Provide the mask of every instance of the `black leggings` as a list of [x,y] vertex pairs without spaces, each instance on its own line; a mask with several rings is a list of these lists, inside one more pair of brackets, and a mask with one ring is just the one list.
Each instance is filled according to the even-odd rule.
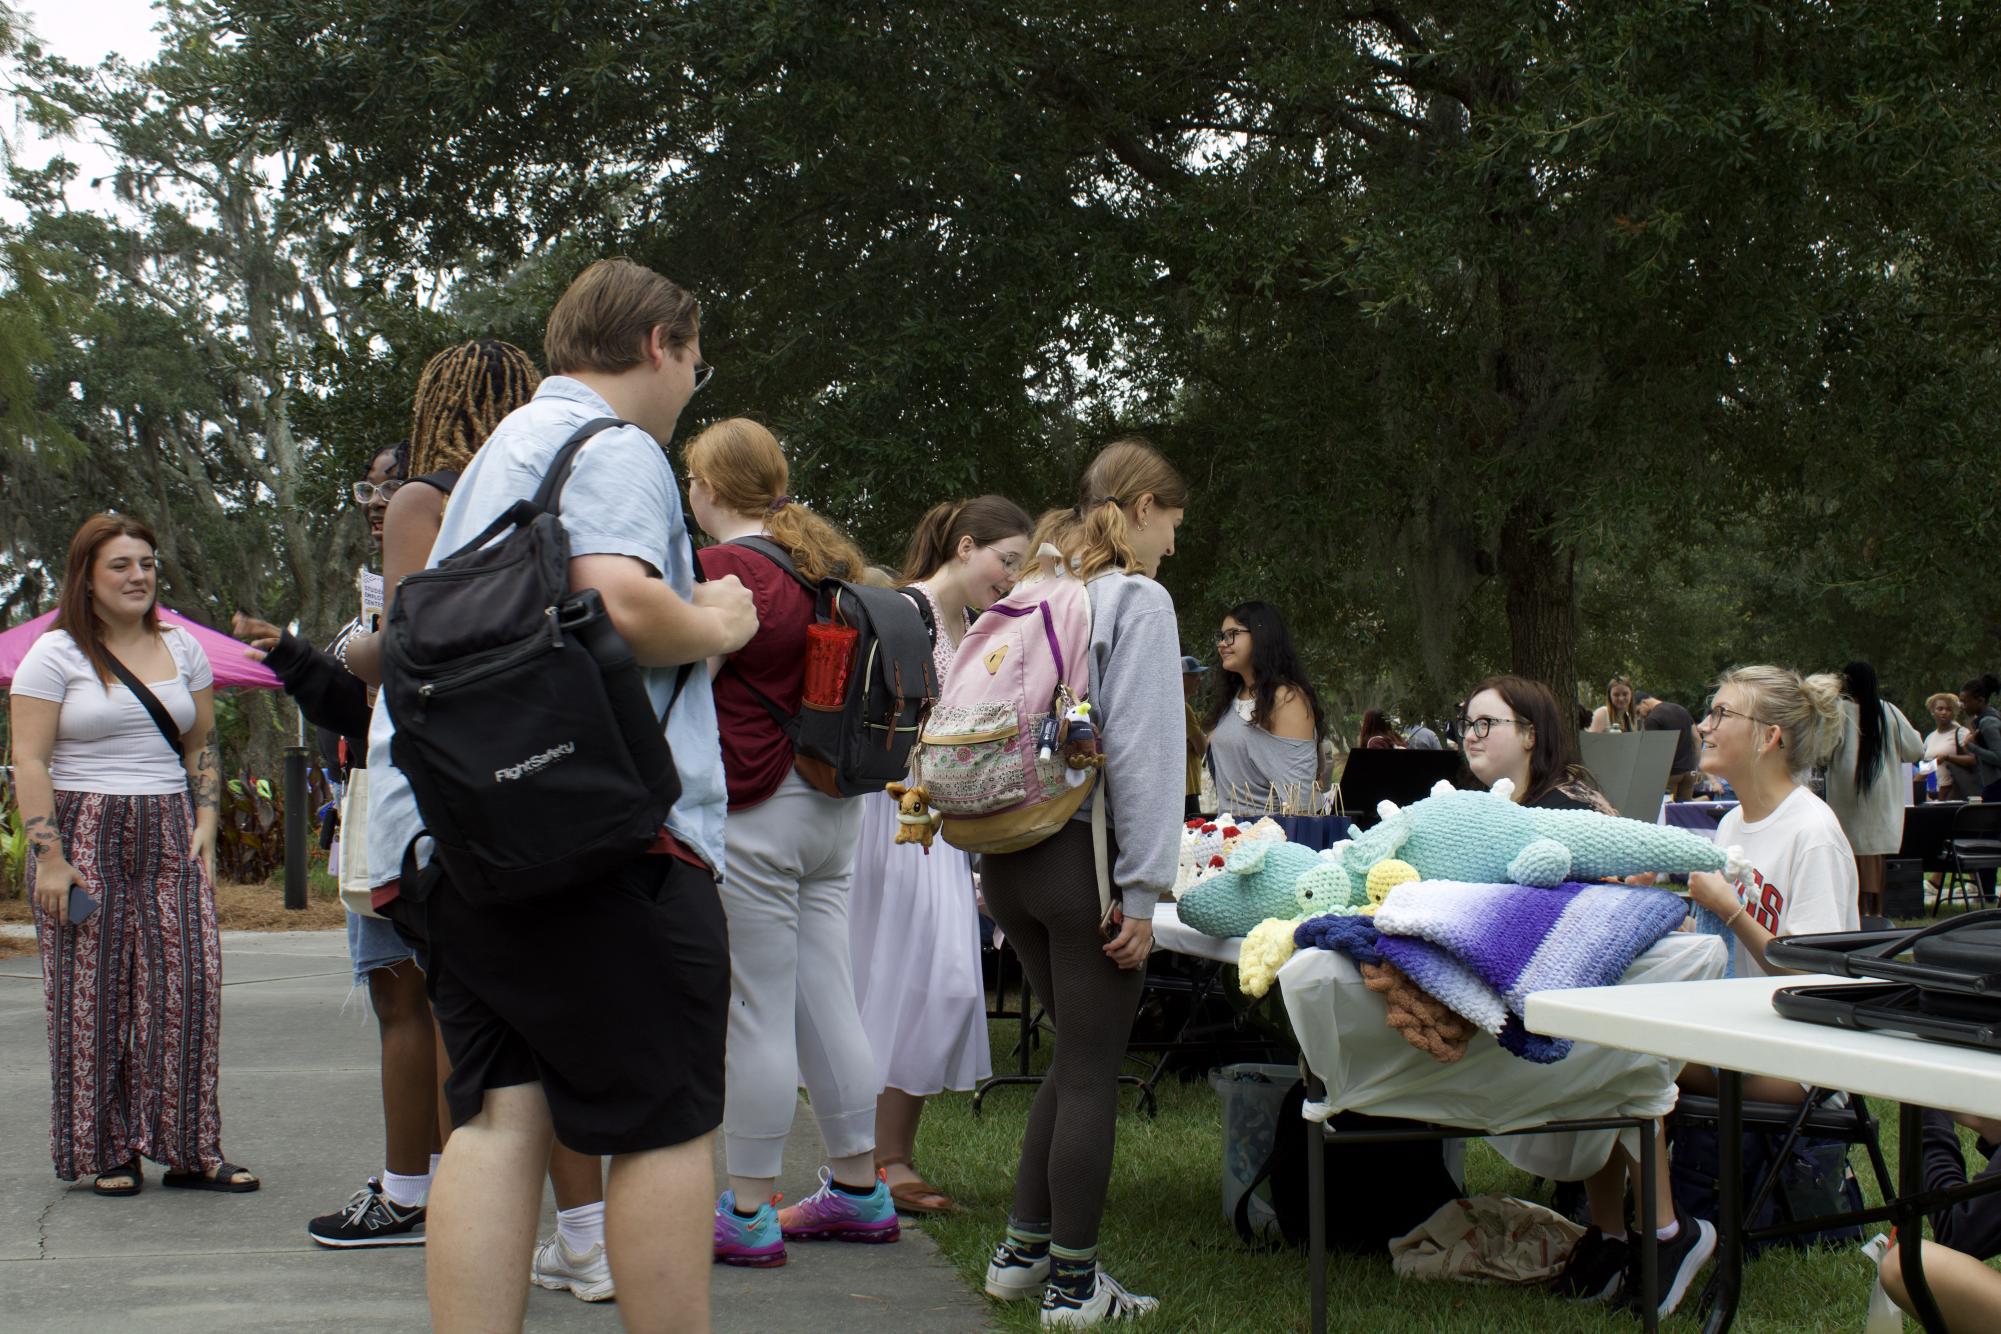
[[1141,993],[1144,969],[1122,970],[1103,953],[1090,828],[1073,821],[1056,835],[1023,852],[986,856],[981,884],[989,912],[1020,957],[1029,982],[1057,1031],[1052,1064],[1035,1097],[1027,1123],[1013,1202],[1013,1219],[1023,1223],[1049,1222],[1053,1244],[1083,1250],[1096,1245],[1111,1169],[1118,1113],[1118,1076]]

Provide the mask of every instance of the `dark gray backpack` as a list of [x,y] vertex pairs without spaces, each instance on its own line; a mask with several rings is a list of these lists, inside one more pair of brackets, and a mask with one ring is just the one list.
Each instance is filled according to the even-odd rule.
[[940,690],[931,650],[936,632],[928,601],[914,589],[882,589],[827,577],[816,584],[800,575],[787,550],[767,538],[754,536],[733,541],[771,560],[815,597],[815,621],[822,625],[845,625],[857,631],[845,694],[838,708],[822,708],[804,700],[798,713],[790,713],[742,677],[738,678],[765,708],[794,746],[796,770],[814,787],[829,796],[848,797],[877,791],[906,776],[912,747]]

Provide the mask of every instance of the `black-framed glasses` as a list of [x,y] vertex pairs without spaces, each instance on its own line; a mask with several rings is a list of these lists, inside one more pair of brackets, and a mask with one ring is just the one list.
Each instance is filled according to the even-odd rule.
[[391,479],[378,484],[365,481],[357,481],[351,485],[351,496],[356,503],[364,506],[372,504],[379,500],[385,504],[404,484],[401,479]]
[[695,366],[692,393],[698,393],[708,384],[713,377],[715,369],[712,365],[698,361]]
[[1517,718],[1499,718],[1483,716],[1479,718],[1463,717],[1459,720],[1459,726],[1463,735],[1485,740],[1495,726],[1529,726],[1528,721]]
[[1248,630],[1241,628],[1234,628],[1220,631],[1215,642],[1221,647],[1227,648],[1233,647],[1238,637],[1248,634]]
[[1762,726],[1773,726],[1778,725],[1752,715],[1732,710],[1718,703],[1713,703],[1704,716],[1704,721],[1712,728],[1719,726],[1728,718],[1741,718]]

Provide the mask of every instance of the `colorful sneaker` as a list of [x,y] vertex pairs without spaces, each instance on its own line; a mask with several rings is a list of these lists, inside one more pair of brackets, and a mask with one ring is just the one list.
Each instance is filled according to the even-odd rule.
[[1036,1258],[1026,1256],[1009,1243],[1004,1241],[997,1246],[986,1272],[985,1291],[990,1297],[1004,1301],[1039,1297],[1047,1285],[1051,1267],[1048,1252]]
[[861,1198],[834,1188],[830,1167],[819,1168],[820,1188],[796,1205],[777,1211],[778,1222],[785,1241],[826,1240],[865,1243],[890,1243],[900,1239],[900,1223],[887,1186],[878,1178],[870,1195]]
[[745,1219],[736,1214],[734,1192],[726,1190],[719,1199],[715,1212],[713,1252],[715,1262],[748,1267],[776,1267],[786,1263],[787,1257],[776,1211],[771,1203],[761,1204],[753,1218]]
[[425,1206],[399,1206],[383,1193],[379,1179],[370,1178],[364,1188],[354,1193],[339,1211],[312,1219],[308,1226],[309,1237],[318,1244],[334,1248],[366,1248],[425,1244]]
[[571,1252],[563,1242],[560,1232],[538,1245],[531,1268],[531,1281],[543,1288],[560,1291],[566,1289],[579,1299],[588,1302],[602,1302],[615,1298],[615,1288],[603,1242],[593,1244],[588,1251],[580,1255]]
[[1108,1321],[1140,1318],[1158,1311],[1159,1303],[1156,1298],[1130,1294],[1099,1265],[1095,1273],[1093,1291],[1081,1299],[1073,1297],[1053,1282],[1045,1289],[1040,1312],[1040,1324],[1044,1327],[1089,1327]]

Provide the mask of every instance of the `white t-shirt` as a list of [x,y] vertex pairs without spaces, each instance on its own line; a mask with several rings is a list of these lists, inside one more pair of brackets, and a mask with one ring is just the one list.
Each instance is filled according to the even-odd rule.
[[[1751,869],[1734,886],[1749,916],[1776,935],[1859,930],[1858,873],[1852,849],[1833,811],[1809,789],[1801,785],[1761,822],[1744,821],[1739,807],[1728,811],[1719,823],[1714,842],[1735,850]],[[1743,977],[1765,973],[1740,940],[1736,946],[1736,974]]]
[[[102,685],[85,655],[67,632],[51,628],[39,637],[24,656],[11,688],[14,693],[62,705],[50,767],[54,789],[122,795],[159,795],[187,791],[188,779],[180,754],[169,747],[145,706],[120,682]],[[160,633],[178,669],[174,679],[145,682],[183,734],[194,726],[196,714],[193,692],[212,686],[212,665],[200,644],[182,628],[163,624]]]

